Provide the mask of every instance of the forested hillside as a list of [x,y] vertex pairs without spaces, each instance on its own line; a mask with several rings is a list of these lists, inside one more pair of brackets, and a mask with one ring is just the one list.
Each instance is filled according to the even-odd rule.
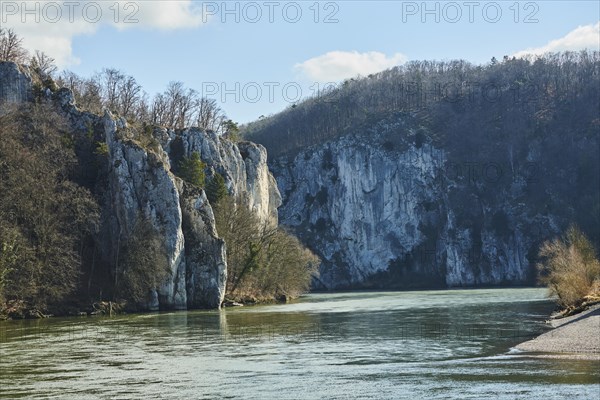
[[[308,244],[327,260],[325,270],[333,271],[344,264],[354,264],[358,268],[373,257],[363,258],[378,246],[389,249],[379,255],[379,265],[368,268],[354,277],[361,282],[374,271],[389,271],[388,265],[423,272],[423,253],[432,252],[438,260],[438,266],[425,274],[446,276],[455,267],[462,271],[475,268],[475,272],[456,281],[466,283],[532,281],[532,267],[539,241],[565,229],[569,223],[577,223],[596,244],[600,241],[600,171],[599,134],[600,56],[598,52],[552,54],[528,59],[505,57],[502,61],[494,60],[485,65],[474,65],[464,61],[434,62],[414,62],[366,77],[353,79],[281,112],[243,127],[243,135],[267,147],[272,161],[271,165],[284,196],[284,204],[280,211],[284,223],[294,226]],[[367,223],[366,239],[357,241],[366,248],[351,258],[339,236],[347,223],[359,230]],[[522,273],[501,278],[477,279],[483,269],[497,270],[502,264]],[[404,217],[385,212],[391,200],[400,208],[411,208]],[[362,176],[363,182],[340,181],[348,172],[349,156],[354,173]],[[399,181],[426,174],[428,178],[394,191]],[[406,166],[402,177],[385,175],[383,171],[398,168],[399,163]],[[464,248],[452,256],[448,244],[464,241]],[[410,220],[415,228],[380,228],[385,223],[404,225]],[[357,211],[361,201],[373,210],[373,215]],[[409,198],[424,187],[430,190],[410,203]],[[351,210],[332,207],[335,202],[347,205]],[[512,250],[490,242],[492,237]],[[424,164],[424,153],[432,160]],[[412,280],[403,275],[404,284]],[[322,183],[309,185],[305,180]],[[302,176],[301,168],[310,170]],[[312,222],[307,226],[299,220]]]
[[[488,65],[474,65],[463,60],[449,61],[415,61],[372,75],[350,79],[338,85],[330,85],[318,95],[291,106],[283,112],[248,124],[243,130],[245,135],[265,145],[274,158],[345,134],[358,132],[381,120],[398,115],[408,119],[413,126],[423,128],[422,132],[432,138],[436,144],[449,144],[460,138],[464,154],[469,154],[474,146],[487,145],[492,139],[502,139],[513,144],[563,129],[588,135],[597,125],[597,115],[599,72],[599,52],[594,52],[550,54],[529,59],[505,58],[500,62],[494,59]],[[469,134],[465,134],[465,127],[469,127]]]

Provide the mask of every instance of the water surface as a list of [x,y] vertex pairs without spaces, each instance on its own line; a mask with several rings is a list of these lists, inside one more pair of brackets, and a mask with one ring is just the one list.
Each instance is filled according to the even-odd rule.
[[479,399],[488,398],[529,399],[600,399],[600,363],[595,361],[540,359],[511,350],[513,346],[546,330],[544,320],[553,308],[543,289],[488,289],[476,290],[311,294],[291,304],[234,308],[221,311],[192,311],[119,316],[111,318],[55,318],[31,321],[12,321],[0,323],[0,398],[120,399],[139,398],[190,399],[446,399]]

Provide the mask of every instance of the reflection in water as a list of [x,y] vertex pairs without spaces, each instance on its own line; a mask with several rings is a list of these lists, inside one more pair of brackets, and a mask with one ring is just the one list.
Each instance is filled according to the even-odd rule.
[[62,318],[28,321],[12,321],[0,324],[0,397],[55,398],[246,398],[250,399],[289,398],[371,398],[375,399],[420,398],[594,398],[600,389],[599,362],[539,359],[509,350],[512,346],[546,330],[543,321],[553,307],[541,289],[495,289],[416,292],[313,294],[290,304],[235,308],[218,311],[173,312],[100,318]]

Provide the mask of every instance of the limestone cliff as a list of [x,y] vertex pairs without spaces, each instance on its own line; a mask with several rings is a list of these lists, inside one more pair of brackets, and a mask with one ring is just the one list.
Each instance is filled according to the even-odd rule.
[[[212,208],[203,190],[189,186],[171,173],[171,164],[178,161],[181,156],[190,156],[192,152],[198,152],[211,171],[219,171],[226,179],[230,193],[243,199],[241,205],[251,208],[262,220],[277,225],[277,208],[280,204],[280,197],[274,179],[268,171],[266,160],[266,151],[260,146],[250,143],[235,144],[210,133],[197,129],[188,129],[181,132],[158,129],[153,134],[161,146],[151,151],[146,150],[128,137],[126,121],[113,118],[108,114],[104,118],[104,131],[108,152],[110,200],[106,205],[112,210],[108,214],[109,249],[119,249],[118,238],[127,237],[139,214],[146,216],[164,237],[168,255],[170,277],[157,291],[156,301],[149,308],[219,308],[224,296],[227,272],[226,245],[217,235]],[[172,149],[173,143],[184,142],[184,153],[180,154]]]
[[[161,237],[166,249],[168,277],[148,298],[148,303],[141,308],[155,309],[219,308],[223,300],[227,274],[226,245],[217,233],[212,207],[202,189],[190,186],[174,175],[171,167],[185,157],[197,151],[207,166],[208,177],[218,171],[225,177],[229,192],[241,199],[240,205],[253,210],[263,222],[278,225],[277,208],[282,203],[274,178],[268,171],[266,151],[262,146],[247,142],[236,144],[205,131],[192,128],[177,132],[160,128],[144,133],[148,143],[140,141],[140,126],[130,126],[125,119],[114,116],[107,112],[102,116],[80,110],[75,103],[73,94],[67,88],[53,92],[48,89],[35,94],[38,101],[51,102],[64,113],[75,134],[73,142],[80,166],[76,179],[93,192],[101,208],[100,225],[94,239],[99,259],[92,262],[107,270],[104,277],[114,277],[119,265],[119,254],[140,217],[148,220]],[[0,106],[10,106],[33,100],[33,79],[26,67],[20,67],[13,63],[0,63]]]
[[261,221],[277,225],[278,217],[277,210],[281,203],[281,197],[274,178],[269,172],[267,162],[267,153],[264,147],[250,142],[235,143],[219,137],[214,132],[205,132],[196,128],[191,128],[180,131],[168,130],[160,130],[156,133],[160,138],[163,147],[175,163],[183,157],[190,157],[192,153],[197,152],[202,160],[210,167],[210,176],[216,172],[222,175],[230,193],[238,198],[258,216]]
[[[500,207],[494,206],[472,193],[469,180],[457,175],[449,165],[445,151],[428,142],[415,144],[413,131],[400,123],[376,126],[367,134],[348,135],[304,150],[292,158],[283,157],[273,160],[271,166],[283,196],[283,204],[280,210],[280,223],[291,227],[323,260],[319,281],[314,283],[317,288],[379,287],[384,288],[435,287],[525,283],[531,280],[530,250],[546,235],[557,230],[550,217],[528,215],[526,208],[511,201],[519,193],[496,193]],[[402,135],[393,144],[389,140],[391,131],[401,131]]]
[[[145,150],[124,135],[120,139],[117,126],[126,129],[126,123],[122,120],[116,120],[107,113],[103,119],[105,138],[108,150],[108,200],[105,206],[110,208],[106,219],[109,235],[103,238],[110,241],[110,245],[101,247],[117,262],[119,249],[122,241],[130,235],[136,222],[141,215],[147,217],[164,238],[167,254],[170,277],[158,290],[158,301],[163,307],[185,309],[187,302],[185,275],[185,257],[184,253],[185,241],[182,229],[182,214],[180,204],[180,195],[177,189],[176,179],[169,171],[168,159],[165,154],[158,155]],[[160,304],[153,304],[153,309]]]
[[33,96],[32,91],[33,86],[32,81],[32,77],[27,67],[21,66],[11,62],[0,62],[0,104],[13,104],[31,100]]

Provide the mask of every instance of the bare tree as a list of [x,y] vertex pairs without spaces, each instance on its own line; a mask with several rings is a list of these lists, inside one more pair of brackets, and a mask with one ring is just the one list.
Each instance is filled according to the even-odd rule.
[[152,111],[149,102],[148,94],[142,90],[139,96],[139,99],[136,105],[135,110],[135,118],[140,121],[147,122],[152,121]]
[[36,50],[31,60],[31,64],[32,68],[38,72],[42,78],[50,78],[54,76],[58,69],[55,63],[55,59],[49,56],[42,51]]
[[125,78],[124,74],[119,70],[112,68],[104,68],[96,79],[101,83],[103,103],[105,107],[112,111],[118,110],[119,102],[119,90]]
[[57,79],[58,86],[64,87],[70,89],[73,93],[77,93],[81,92],[81,89],[83,85],[83,80],[80,76],[73,72],[66,69]]
[[255,215],[240,199],[224,196],[214,206],[218,234],[227,242],[227,254],[228,270],[226,294],[229,299],[255,298],[263,300],[298,296],[309,288],[312,277],[316,275],[319,262],[318,258],[308,250],[293,236],[281,229],[262,222]]
[[184,83],[178,81],[178,82],[172,81],[174,82],[170,82],[165,93],[166,98],[167,102],[167,109],[166,122],[168,127],[175,128],[178,124],[178,120],[180,116],[180,106],[182,102],[185,95]]
[[557,295],[559,304],[564,307],[575,306],[579,304],[587,298],[596,299],[600,298],[600,264],[593,245],[587,237],[581,232],[577,226],[571,225],[562,238],[542,243],[540,250],[540,255],[543,261],[537,265],[540,282],[547,285],[551,293]]
[[178,111],[177,120],[175,128],[180,129],[184,128],[191,125],[193,120],[194,120],[193,116],[195,112],[195,104],[197,103],[197,99],[198,95],[196,91],[192,89],[187,89],[180,98],[177,109]]
[[73,92],[77,105],[91,112],[101,113],[103,108],[102,87],[98,77],[95,77],[88,79],[83,78],[71,71],[64,71],[57,79],[57,84],[61,87],[69,88]]
[[28,55],[22,44],[22,39],[15,33],[13,29],[9,29],[7,30],[0,28],[0,61],[9,61],[21,64],[25,63],[27,61]]
[[217,104],[216,100],[203,97],[196,102],[196,123],[198,127],[207,130],[219,131],[220,126],[226,118],[224,113]]
[[152,105],[151,113],[152,117],[152,123],[157,125],[164,126],[167,124],[167,107],[168,103],[165,95],[161,94],[157,94],[154,98]]
[[[57,82],[62,86],[70,88],[74,93],[78,104],[89,111],[98,112],[105,108],[118,113],[123,116],[141,121],[175,129],[182,129],[189,126],[196,125],[201,128],[223,134],[228,130],[227,117],[214,99],[201,98],[196,90],[186,87],[182,82],[174,81],[169,83],[165,91],[156,95],[151,101],[136,80],[131,76],[126,75],[114,68],[107,68],[89,79],[82,78],[70,71],[63,72]],[[39,53],[38,58],[43,59],[44,55]]]
[[183,82],[170,82],[166,90],[162,95],[158,95],[156,99],[157,105],[161,105],[163,109],[162,118],[162,124],[171,128],[181,129],[192,124],[196,118],[198,99],[198,95],[196,91],[192,89],[186,89]]
[[103,105],[102,96],[102,87],[100,82],[93,78],[91,78],[84,81],[81,96],[81,103],[84,107],[90,111],[100,113],[102,112]]
[[225,114],[221,112],[215,119],[214,124],[213,130],[219,135],[222,135],[226,133],[229,119],[228,118]]
[[126,117],[133,117],[134,115],[135,109],[138,104],[142,92],[142,88],[132,76],[125,76],[118,87],[119,107],[119,113]]

